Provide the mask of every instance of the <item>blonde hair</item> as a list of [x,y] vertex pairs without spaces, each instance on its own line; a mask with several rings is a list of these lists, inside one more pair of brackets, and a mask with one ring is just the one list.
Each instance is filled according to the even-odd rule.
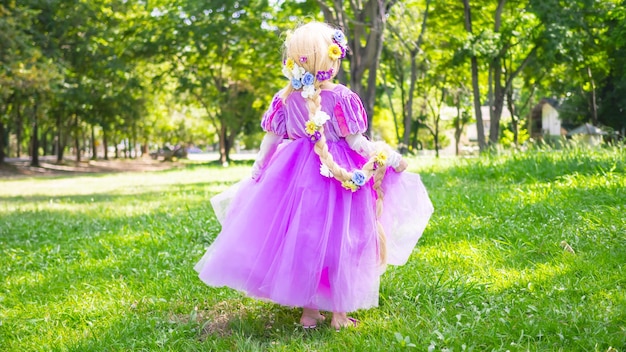
[[[327,71],[332,69],[331,80],[335,77],[339,69],[341,61],[330,57],[328,53],[328,48],[333,42],[333,37],[336,29],[324,23],[316,22],[311,22],[299,27],[287,36],[285,43],[284,60],[291,59],[307,71],[315,75],[319,71]],[[381,184],[386,170],[385,165],[379,165],[375,156],[371,156],[367,163],[361,168],[367,179],[374,177],[374,189],[377,195],[376,206],[376,225],[379,247],[379,258],[382,264],[386,263],[387,252],[386,247],[386,237],[379,220],[382,213],[383,199],[384,195]],[[323,124],[319,129],[320,137],[316,142],[314,148],[315,153],[319,156],[321,161],[331,172],[334,178],[343,183],[352,180],[353,174],[336,163],[329,152]],[[315,93],[305,99],[310,119],[320,111],[321,105],[320,86],[322,82],[316,79],[314,83]],[[289,81],[282,94],[283,100],[287,98],[295,89]]]
[[[306,70],[314,75],[319,71],[327,71],[332,69],[331,80],[335,77],[339,69],[341,61],[332,59],[328,54],[328,48],[333,42],[333,36],[336,30],[327,24],[318,22],[311,22],[297,28],[292,32],[287,34],[287,38],[285,42],[283,60],[291,59]],[[286,88],[283,91],[283,99],[295,90],[289,81]],[[317,90],[322,82],[316,79],[314,85]],[[306,58],[304,62],[300,58]]]

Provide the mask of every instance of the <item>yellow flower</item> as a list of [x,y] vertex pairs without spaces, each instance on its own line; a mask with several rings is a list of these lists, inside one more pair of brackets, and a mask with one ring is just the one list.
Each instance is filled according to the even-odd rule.
[[317,129],[317,127],[315,123],[311,120],[307,121],[305,126],[305,130],[308,135],[313,135]]
[[383,151],[379,151],[375,157],[375,162],[381,167],[385,165],[387,160],[387,154]]
[[344,188],[353,192],[355,192],[358,190],[358,186],[350,180],[346,180],[348,181],[344,181],[341,183]]
[[295,62],[292,58],[287,58],[285,65],[289,70],[292,70],[294,68]]
[[336,44],[331,44],[328,49],[328,53],[329,57],[333,60],[336,60],[340,58],[342,54],[341,48]]

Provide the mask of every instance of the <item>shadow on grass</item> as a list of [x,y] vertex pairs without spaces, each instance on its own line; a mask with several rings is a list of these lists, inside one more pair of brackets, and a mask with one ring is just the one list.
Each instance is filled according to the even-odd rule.
[[[220,168],[224,167],[219,160],[210,160],[212,161],[197,162],[193,162],[185,163],[185,168],[193,169],[200,167],[211,167]],[[243,159],[241,160],[231,160],[228,167],[239,166],[252,166],[254,162],[254,159]]]
[[[237,182],[236,180],[225,180],[223,181],[197,182],[184,184],[163,185],[153,186],[148,185],[139,187],[135,186],[129,186],[133,193],[118,193],[123,192],[127,189],[123,187],[118,188],[115,193],[104,191],[101,193],[94,192],[80,195],[70,194],[11,196],[0,196],[0,202],[7,204],[15,203],[16,204],[26,203],[51,202],[59,202],[69,204],[86,204],[117,203],[126,204],[130,201],[151,201],[162,200],[167,197],[177,193],[193,193],[202,192],[207,199],[231,185]],[[155,188],[162,189],[158,191],[154,191]]]

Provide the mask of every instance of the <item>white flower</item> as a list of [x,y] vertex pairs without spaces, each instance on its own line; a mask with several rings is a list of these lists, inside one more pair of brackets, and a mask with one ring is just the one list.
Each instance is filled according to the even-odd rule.
[[305,70],[303,67],[296,65],[295,64],[291,72],[292,74],[292,78],[300,80],[306,71]]
[[320,110],[321,111],[316,112],[316,114],[310,119],[314,122],[316,126],[322,126],[324,123],[330,119],[330,116],[326,113]]
[[307,85],[306,87],[305,85],[301,93],[302,97],[306,99],[314,95],[315,93],[315,89],[314,85]]
[[330,178],[334,177],[334,176],[330,170],[325,164],[321,164],[320,167],[320,174],[323,176]]
[[291,79],[292,77],[292,72],[285,66],[283,66],[282,71],[283,75],[288,78]]

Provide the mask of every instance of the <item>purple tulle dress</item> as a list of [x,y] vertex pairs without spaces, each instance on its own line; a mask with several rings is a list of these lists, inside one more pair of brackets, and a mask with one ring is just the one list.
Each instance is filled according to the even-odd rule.
[[[252,297],[272,301],[282,305],[341,312],[348,312],[377,306],[380,277],[384,269],[379,262],[375,212],[375,196],[371,181],[356,192],[344,189],[338,181],[320,174],[320,161],[305,131],[308,113],[305,101],[299,92],[294,92],[283,102],[277,93],[261,122],[263,129],[285,137],[257,181],[246,179],[210,200],[223,229],[195,267],[201,280],[211,286],[227,286],[241,291]],[[388,264],[401,265],[405,263],[431,216],[433,208],[419,176],[408,172],[396,173],[390,167],[383,182],[385,196],[381,222],[387,236]],[[332,117],[324,126],[330,152],[336,162],[348,170],[359,169],[367,160],[350,148],[343,137],[364,132],[367,127],[367,118],[359,97],[345,86],[337,85],[334,89],[321,91],[321,109]]]

